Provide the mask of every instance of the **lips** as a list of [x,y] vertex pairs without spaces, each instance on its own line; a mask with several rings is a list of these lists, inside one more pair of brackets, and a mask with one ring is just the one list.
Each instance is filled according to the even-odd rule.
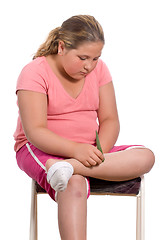
[[86,72],[80,72],[80,74],[85,76],[89,73]]

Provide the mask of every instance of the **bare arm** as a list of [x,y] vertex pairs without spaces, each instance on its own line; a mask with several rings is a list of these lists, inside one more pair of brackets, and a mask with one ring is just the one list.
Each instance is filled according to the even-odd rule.
[[18,102],[20,113],[22,123],[25,134],[29,142],[30,142],[39,149],[49,154],[62,156],[68,158],[75,158],[82,162],[84,165],[89,166],[94,165],[97,163],[101,163],[103,158],[102,154],[94,146],[87,144],[82,144],[71,141],[60,136],[51,131],[47,127],[47,97],[45,94],[29,91],[19,90],[17,94],[18,96]]
[[119,122],[116,104],[114,89],[113,84],[112,82],[109,83],[101,87],[100,88],[100,104],[98,112],[98,118],[100,127],[99,130],[99,137],[102,148],[104,153],[107,153],[112,148],[116,141],[118,137],[120,127]]
[[47,97],[45,94],[29,91],[25,91],[21,90],[17,92],[18,98],[18,102],[20,113],[20,115],[24,131],[29,142],[30,142],[35,146],[46,153],[70,157],[72,154],[73,142],[63,138],[55,134],[47,128]]

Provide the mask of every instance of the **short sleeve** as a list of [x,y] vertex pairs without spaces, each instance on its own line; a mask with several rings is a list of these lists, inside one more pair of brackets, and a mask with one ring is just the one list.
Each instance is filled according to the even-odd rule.
[[28,90],[47,94],[48,88],[48,84],[46,80],[45,73],[43,67],[37,64],[34,61],[30,63],[23,68],[19,76],[17,81],[16,92],[19,90]]
[[99,87],[104,85],[112,81],[112,77],[108,68],[106,64],[100,59],[98,63],[96,68],[98,80],[99,80]]

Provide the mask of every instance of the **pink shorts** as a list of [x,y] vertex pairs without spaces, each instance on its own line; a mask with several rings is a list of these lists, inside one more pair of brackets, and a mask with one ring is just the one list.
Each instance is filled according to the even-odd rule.
[[[64,158],[47,154],[41,151],[34,146],[30,143],[28,143],[22,147],[16,154],[17,163],[20,169],[24,171],[28,176],[37,181],[40,186],[48,193],[53,200],[55,200],[55,193],[54,189],[52,189],[50,185],[47,181],[47,174],[46,170],[45,165],[48,159],[58,159],[63,160]],[[121,151],[132,148],[143,147],[145,147],[141,145],[124,145],[120,146],[114,146],[109,153]],[[89,197],[90,193],[90,185],[88,177],[87,178],[87,197]]]

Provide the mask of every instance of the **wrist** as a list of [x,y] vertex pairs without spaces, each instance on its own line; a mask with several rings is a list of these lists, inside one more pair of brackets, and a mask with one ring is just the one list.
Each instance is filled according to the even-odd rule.
[[71,141],[68,146],[68,151],[67,149],[68,155],[71,159],[72,158],[76,158],[76,150],[79,144],[79,143]]

